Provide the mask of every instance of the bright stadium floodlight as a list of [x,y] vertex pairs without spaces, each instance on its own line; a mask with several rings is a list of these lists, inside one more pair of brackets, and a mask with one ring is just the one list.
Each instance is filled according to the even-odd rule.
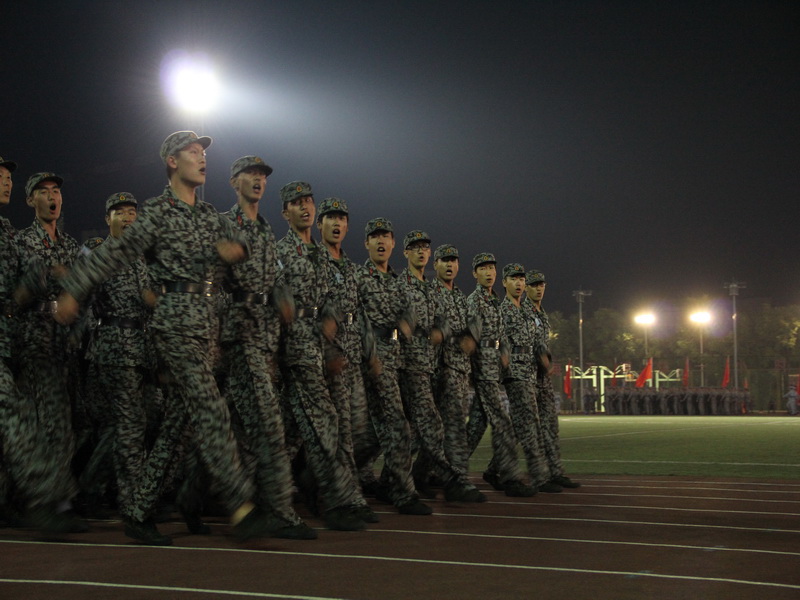
[[167,56],[164,60],[162,74],[165,91],[169,99],[182,110],[192,114],[201,115],[206,113],[214,107],[219,97],[221,86],[209,59],[201,55],[193,55],[183,52],[175,52]]
[[644,336],[645,358],[646,360],[649,357],[648,348],[648,328],[655,323],[655,316],[651,313],[643,313],[635,316],[634,318],[634,322],[639,325],[643,326]]

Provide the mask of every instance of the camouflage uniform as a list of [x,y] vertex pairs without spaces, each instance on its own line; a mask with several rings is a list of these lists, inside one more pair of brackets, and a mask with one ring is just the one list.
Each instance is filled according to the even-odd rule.
[[[282,294],[274,288],[277,268],[276,240],[269,224],[260,214],[253,222],[237,203],[226,214],[247,237],[251,248],[248,260],[231,267],[231,291],[222,323],[222,344],[224,360],[228,370],[226,398],[234,406],[243,430],[239,437],[243,456],[255,478],[257,503],[262,509],[272,511],[282,524],[294,525],[301,522],[291,505],[291,467],[285,444],[284,427],[277,395],[273,386],[271,359],[277,350],[280,325],[274,302],[284,299]],[[233,177],[245,168],[237,160],[232,169]]]
[[[550,480],[543,462],[535,384],[536,364],[532,359],[539,349],[535,336],[535,331],[528,317],[528,311],[515,305],[507,295],[500,305],[500,309],[510,349],[510,359],[503,382],[508,395],[511,419],[516,437],[525,454],[532,486],[538,487]],[[524,275],[524,269],[517,263],[513,263],[503,268],[503,279],[516,275]]]
[[[449,343],[451,328],[439,311],[432,289],[428,281],[419,279],[406,267],[399,276],[400,287],[404,290],[417,319],[411,338],[401,340],[402,364],[399,381],[404,407],[415,434],[415,440],[422,458],[414,465],[413,474],[415,480],[421,483],[427,480],[429,463],[445,483],[445,490],[456,488],[474,489],[467,476],[466,471],[450,462],[444,452],[444,428],[433,398],[432,379],[435,365],[434,350],[430,337],[434,329],[439,329],[442,333],[445,343]],[[430,241],[430,237],[416,229],[405,236],[404,247],[419,241]]]
[[[493,454],[488,473],[496,475],[501,486],[520,480],[520,472],[516,455],[516,445],[511,418],[500,402],[500,356],[508,353],[508,343],[498,297],[493,290],[489,293],[479,284],[476,289],[466,300],[470,316],[480,326],[480,334],[476,340],[478,345],[472,360],[472,374],[475,391],[467,425],[467,442],[470,455],[475,451],[489,425],[492,429],[491,439]],[[473,271],[482,264],[496,262],[491,253],[480,253],[473,260]]]
[[[561,463],[561,451],[558,432],[558,415],[556,411],[555,394],[550,376],[544,369],[537,369],[536,376],[536,406],[538,410],[544,456],[552,477],[564,477],[564,467]],[[534,352],[538,355],[543,354],[551,355],[548,345],[550,338],[550,321],[543,307],[538,310],[527,296],[522,299],[522,307],[529,311],[529,318],[535,330]],[[544,276],[538,271],[529,271],[526,275],[526,284],[530,285],[544,280]]]
[[78,263],[61,285],[79,301],[94,287],[144,254],[157,290],[163,292],[155,307],[151,322],[158,357],[169,381],[165,416],[155,444],[142,467],[142,475],[131,495],[132,507],[127,516],[140,522],[148,520],[166,482],[168,466],[175,462],[190,424],[193,428],[200,456],[211,477],[212,483],[230,514],[252,497],[252,486],[243,474],[235,441],[231,432],[229,413],[215,382],[208,356],[210,337],[214,328],[216,297],[222,266],[215,245],[221,238],[247,244],[231,221],[219,215],[212,205],[196,199],[194,206],[182,202],[168,185],[161,196],[149,200],[139,216],[122,237],[107,240],[85,260]]
[[[55,276],[48,274],[45,288],[34,300],[16,315],[15,356],[19,370],[18,384],[21,392],[34,400],[39,423],[40,442],[46,453],[57,478],[56,486],[58,498],[71,499],[78,490],[70,469],[74,450],[74,440],[72,428],[72,409],[67,384],[67,364],[69,328],[58,324],[52,317],[56,300],[61,289]],[[31,226],[20,231],[15,239],[18,246],[23,271],[36,270],[44,267],[48,269],[61,265],[69,268],[78,256],[79,246],[73,238],[59,229],[54,241],[36,219]],[[29,179],[26,192],[29,197],[37,183],[46,180],[38,174]],[[61,183],[60,179],[50,173],[48,178]]]
[[[58,480],[39,438],[36,410],[30,399],[22,395],[12,375],[11,364],[12,349],[11,322],[14,307],[12,297],[15,288],[20,283],[21,265],[18,249],[14,241],[16,232],[7,219],[0,217],[0,318],[0,456],[2,460],[0,471],[0,507],[5,503],[8,491],[7,475],[27,502],[32,506],[48,504],[53,505],[63,498],[56,487]],[[4,162],[0,157],[0,164],[13,172],[14,163]]]
[[[411,429],[404,413],[398,380],[398,376],[401,360],[398,325],[402,320],[414,325],[413,313],[409,312],[408,303],[405,292],[401,287],[396,273],[390,267],[388,273],[383,273],[368,259],[363,267],[357,269],[355,274],[363,309],[374,336],[375,350],[383,368],[379,375],[365,374],[364,380],[372,426],[355,439],[356,464],[359,468],[375,459],[382,449],[384,456],[384,466],[380,480],[386,485],[389,499],[398,507],[415,502],[418,498],[411,475],[412,462],[410,445]],[[373,230],[384,229],[391,232],[391,225],[386,219],[373,219],[367,226],[367,237],[371,233],[370,224],[378,226]]]
[[[112,455],[118,490],[118,501],[123,513],[130,511],[132,489],[139,475],[146,452],[145,441],[148,413],[152,413],[153,398],[147,398],[145,390],[152,392],[153,387],[145,385],[152,376],[155,365],[147,327],[151,311],[142,298],[143,292],[154,288],[143,257],[137,257],[127,267],[114,274],[96,289],[92,303],[92,315],[97,321],[87,352],[87,358],[96,369],[99,393],[97,397],[105,407],[108,424],[100,434],[97,446],[81,477],[81,490],[97,493],[105,483],[104,458]],[[120,204],[139,205],[130,193],[119,193],[111,196],[106,202],[106,213]],[[89,251],[94,251],[104,240],[99,240],[83,245]]]
[[[336,403],[332,400],[326,381],[323,351],[324,345],[320,318],[338,318],[338,311],[333,301],[329,286],[330,276],[326,250],[314,241],[308,246],[292,228],[277,245],[280,270],[279,281],[291,289],[296,309],[296,318],[287,326],[282,358],[286,369],[286,383],[285,396],[295,423],[304,442],[308,464],[315,477],[328,512],[366,504],[358,489],[344,449],[339,445],[339,421]],[[282,199],[288,197],[284,192],[296,183],[300,193],[311,196],[311,187],[301,182],[293,182],[281,190]]]

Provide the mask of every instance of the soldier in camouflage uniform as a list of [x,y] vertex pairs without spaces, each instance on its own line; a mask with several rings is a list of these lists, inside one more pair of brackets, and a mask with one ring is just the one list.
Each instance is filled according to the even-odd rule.
[[503,384],[508,396],[511,419],[516,437],[525,454],[532,485],[540,492],[555,493],[562,492],[562,487],[549,483],[549,471],[543,459],[543,449],[541,443],[541,434],[536,401],[535,382],[537,367],[534,357],[543,352],[542,344],[530,322],[527,310],[522,308],[521,301],[525,291],[525,269],[520,263],[510,263],[503,268],[503,284],[506,294],[500,306],[510,350],[510,360],[504,375]]
[[[93,453],[81,476],[81,489],[95,499],[104,490],[108,477],[115,472],[118,492],[118,504],[125,515],[131,510],[131,494],[134,483],[139,475],[145,454],[145,435],[147,424],[147,401],[145,397],[145,384],[152,375],[155,364],[146,331],[151,310],[145,300],[153,294],[153,287],[143,257],[139,257],[126,268],[119,271],[97,288],[92,301],[92,315],[97,324],[93,331],[87,354],[97,380],[97,390],[93,398],[101,405],[94,408],[104,426],[98,432],[98,441]],[[138,212],[138,201],[131,193],[122,192],[111,195],[105,202],[106,220],[112,238],[119,238],[136,219]],[[103,242],[102,237],[84,244],[85,253],[93,251]],[[109,473],[108,464],[113,464],[113,471]]]
[[[13,377],[11,366],[12,348],[12,315],[16,308],[13,296],[19,285],[30,290],[43,286],[38,269],[23,274],[19,249],[15,242],[16,232],[7,219],[0,216],[0,331],[0,459],[0,518],[5,518],[9,525],[17,524],[18,519],[12,507],[6,505],[11,482],[27,506],[34,523],[51,533],[84,529],[84,524],[72,515],[56,512],[56,503],[65,499],[58,487],[60,477],[40,440],[36,408],[31,400],[20,392]],[[12,188],[12,173],[16,168],[16,163],[0,158],[0,205],[9,204]]]
[[[15,355],[19,370],[18,383],[21,393],[34,400],[39,423],[40,442],[52,464],[48,467],[56,474],[57,495],[64,501],[70,501],[77,492],[77,486],[71,472],[71,462],[74,452],[74,440],[72,428],[72,407],[67,385],[67,366],[69,328],[57,323],[53,318],[60,289],[58,277],[73,264],[79,254],[79,246],[75,240],[58,227],[62,206],[61,186],[64,180],[54,173],[44,172],[31,175],[26,184],[26,203],[36,211],[33,225],[20,231],[16,237],[23,272],[44,268],[48,270],[46,287],[16,314]],[[60,508],[72,510],[66,502]]]
[[237,203],[226,214],[247,237],[252,251],[247,260],[230,267],[228,308],[223,317],[222,340],[224,360],[228,370],[226,396],[241,424],[239,439],[243,457],[253,473],[256,486],[256,502],[260,509],[274,515],[277,523],[270,528],[274,537],[305,539],[317,538],[316,532],[301,521],[291,505],[292,478],[290,461],[285,446],[284,427],[277,395],[273,386],[270,361],[277,349],[280,325],[278,313],[292,302],[286,291],[275,287],[277,264],[276,241],[270,225],[258,212],[259,202],[265,191],[267,179],[273,170],[259,157],[250,155],[239,158],[232,164],[230,182],[237,195]]
[[326,506],[324,520],[330,529],[359,530],[364,528],[366,521],[375,519],[363,498],[348,462],[347,450],[339,444],[339,421],[336,402],[332,400],[325,376],[325,369],[342,368],[340,353],[330,354],[322,350],[331,348],[341,316],[330,291],[329,253],[310,236],[314,222],[315,208],[311,186],[304,182],[296,181],[285,185],[280,192],[283,208],[282,214],[290,226],[288,233],[277,245],[281,281],[291,289],[296,309],[294,319],[286,328],[283,358],[286,375],[285,399],[304,443],[308,467],[315,478]]
[[[536,270],[525,273],[525,296],[522,302],[523,307],[529,311],[529,317],[536,330],[537,343],[541,345],[541,351],[532,358],[537,362],[536,381],[536,397],[544,456],[551,475],[550,482],[565,488],[576,488],[581,485],[565,476],[560,451],[558,414],[555,402],[555,395],[550,375],[551,367],[551,357],[549,346],[551,328],[548,316],[542,305],[546,284],[544,274]],[[618,411],[618,405],[615,401],[613,409]],[[613,389],[615,399],[617,390]]]
[[132,495],[132,508],[125,517],[127,535],[149,544],[170,545],[172,540],[157,531],[153,518],[156,502],[165,483],[167,469],[189,423],[193,428],[199,454],[212,480],[212,490],[218,493],[234,524],[234,536],[243,539],[265,534],[268,527],[267,519],[252,505],[253,486],[243,473],[226,405],[221,397],[212,373],[208,352],[220,275],[225,264],[241,261],[247,254],[247,241],[230,220],[218,214],[214,207],[196,197],[196,189],[206,181],[206,150],[212,139],[181,130],[167,137],[161,147],[161,157],[167,168],[169,182],[162,195],[148,201],[143,211],[122,237],[107,240],[85,260],[75,265],[70,275],[61,281],[64,288],[56,315],[63,322],[69,321],[77,314],[78,300],[84,300],[93,288],[143,255],[147,258],[151,276],[160,292],[151,321],[157,354],[170,387],[164,419],[157,438]]
[[487,499],[468,479],[466,472],[449,461],[444,452],[444,428],[433,398],[432,379],[435,364],[434,353],[435,346],[449,340],[451,332],[449,324],[440,311],[430,285],[424,276],[424,270],[431,256],[430,237],[422,230],[413,230],[404,237],[404,254],[407,260],[407,266],[399,276],[400,285],[404,289],[417,318],[416,325],[410,338],[401,340],[402,364],[399,381],[405,410],[415,435],[415,440],[422,458],[414,467],[412,472],[418,492],[424,484],[428,475],[428,464],[432,465],[435,472],[445,484],[445,499],[454,501],[483,502]]
[[493,455],[490,466],[482,477],[496,489],[511,497],[529,497],[537,493],[535,489],[523,483],[516,455],[516,442],[510,416],[500,402],[500,366],[508,364],[509,348],[503,319],[500,310],[500,301],[492,289],[496,276],[496,260],[492,253],[479,253],[473,258],[472,265],[473,276],[477,279],[477,288],[467,299],[468,308],[480,331],[472,364],[473,381],[475,393],[467,425],[467,441],[469,454],[474,453],[486,430],[487,426],[491,426]]
[[365,369],[364,380],[371,423],[354,441],[357,466],[371,465],[373,460],[383,451],[384,465],[381,475],[381,484],[376,491],[376,498],[395,504],[401,514],[428,515],[432,513],[431,507],[420,501],[412,479],[411,430],[405,415],[398,380],[401,361],[400,336],[409,336],[415,324],[415,316],[409,305],[407,296],[389,262],[395,244],[393,226],[386,218],[376,218],[369,221],[365,228],[365,246],[369,254],[366,264],[355,272],[365,318],[369,323],[369,331],[375,341],[367,345],[367,351],[373,346],[381,368]]
[[361,367],[364,353],[362,340],[365,336],[365,323],[355,276],[356,266],[347,256],[341,245],[348,231],[349,215],[346,201],[334,197],[322,200],[317,213],[317,226],[320,231],[322,244],[328,252],[329,274],[332,278],[329,282],[334,301],[341,312],[341,321],[333,343],[336,349],[342,352],[345,363],[339,373],[328,370],[328,383],[332,398],[337,405],[339,417],[339,444],[343,447],[354,477],[358,480],[353,451],[353,433],[354,425],[358,435],[362,435],[368,423],[363,377]]

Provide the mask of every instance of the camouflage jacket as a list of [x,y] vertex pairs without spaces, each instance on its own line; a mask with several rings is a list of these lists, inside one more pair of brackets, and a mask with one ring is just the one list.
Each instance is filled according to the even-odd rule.
[[[62,282],[64,288],[78,300],[85,298],[93,288],[113,274],[144,255],[157,292],[166,284],[210,282],[218,290],[225,268],[216,249],[217,242],[224,240],[234,241],[249,249],[246,238],[236,228],[232,221],[220,215],[212,205],[196,198],[194,207],[182,202],[167,185],[162,195],[148,200],[136,220],[120,238],[112,238],[105,242],[73,269],[71,274]],[[170,292],[163,294],[157,301],[151,321],[152,329],[182,336],[210,339],[215,328],[218,294]]]
[[435,367],[435,349],[430,340],[430,336],[434,328],[441,329],[445,339],[443,343],[449,343],[451,330],[448,323],[442,314],[430,284],[427,280],[421,280],[416,278],[407,267],[401,273],[399,277],[400,286],[406,290],[407,296],[416,315],[416,326],[413,330],[413,334],[410,340],[401,340],[403,368],[407,370],[433,372]]
[[0,311],[0,357],[11,357],[11,318],[13,310],[13,294],[16,287],[19,274],[20,264],[17,246],[14,241],[16,231],[7,219],[0,217]]
[[534,360],[534,330],[527,310],[522,307],[517,307],[510,298],[506,296],[500,305],[501,312],[509,345],[510,355],[509,365],[504,374],[506,378],[517,380],[531,380],[535,377],[536,369],[536,364]]
[[[332,278],[327,258],[328,252],[313,239],[310,245],[306,245],[296,232],[290,229],[285,237],[279,241],[277,245],[279,272],[278,281],[290,288],[298,316],[285,329],[283,359],[287,365],[318,364],[323,354],[324,343],[320,325],[323,318],[333,318],[339,321],[338,312],[328,285]],[[315,311],[316,315],[299,316],[300,311]]]
[[[142,298],[142,293],[146,290],[152,290],[153,286],[143,258],[138,258],[127,267],[114,274],[95,289],[91,304],[92,318],[100,322],[93,330],[86,357],[99,365],[129,367],[153,367],[154,363],[147,339],[146,327],[151,311]],[[83,247],[87,252],[92,252],[103,243],[102,238],[85,243]],[[139,327],[123,327],[113,323],[112,319],[124,319],[141,325]]]
[[[246,342],[266,352],[274,353],[278,351],[280,335],[280,320],[276,303],[285,299],[285,293],[275,286],[277,274],[277,249],[276,240],[270,225],[260,214],[255,221],[250,220],[237,203],[225,214],[247,238],[251,249],[248,259],[229,268],[227,284],[230,293],[226,295],[222,317],[222,327],[221,338],[223,344]],[[264,303],[238,301],[236,294],[242,293],[262,294],[266,298]]]
[[50,311],[37,310],[42,302],[56,301],[61,290],[59,279],[50,272],[52,268],[61,265],[67,268],[71,267],[79,254],[79,244],[70,236],[57,228],[57,239],[53,240],[36,219],[32,225],[18,232],[15,239],[18,248],[21,273],[28,274],[45,270],[46,278],[44,287],[39,289],[28,308],[18,311],[15,317],[19,330],[16,335],[18,343],[39,348],[47,347],[56,342],[55,349],[65,342],[68,328],[54,324]]
[[341,312],[342,320],[338,329],[336,339],[348,361],[356,365],[360,364],[364,355],[362,339],[365,334],[365,319],[359,296],[359,292],[355,274],[357,269],[356,265],[348,258],[343,249],[341,261],[335,259],[325,247],[326,257],[329,266],[328,273],[331,278],[329,285],[334,301]]
[[452,290],[448,289],[437,277],[430,284],[433,296],[439,307],[439,311],[449,323],[452,333],[448,341],[440,345],[437,349],[438,358],[437,362],[462,373],[468,373],[470,369],[470,357],[461,349],[460,342],[466,335],[477,339],[479,335],[474,315],[470,318],[466,297],[460,289],[454,284]]
[[478,284],[475,291],[468,296],[467,301],[470,317],[475,321],[478,333],[478,346],[472,358],[472,367],[473,379],[479,380],[500,381],[500,358],[502,354],[508,354],[509,350],[503,318],[500,309],[500,300],[494,292],[487,294],[484,288]]
[[396,369],[401,367],[401,354],[399,340],[401,336],[398,331],[397,339],[393,339],[388,333],[397,328],[400,321],[405,320],[413,328],[417,322],[405,290],[400,284],[397,274],[389,267],[388,273],[384,274],[368,259],[363,266],[356,269],[355,276],[365,317],[373,334],[378,358],[382,361],[385,367]]
[[525,310],[532,328],[534,329],[535,364],[537,365],[537,376],[542,379],[546,374],[540,359],[536,358],[545,354],[552,362],[552,356],[549,350],[549,343],[551,331],[550,323],[546,311],[542,308],[537,310],[530,299],[524,297],[522,305]]

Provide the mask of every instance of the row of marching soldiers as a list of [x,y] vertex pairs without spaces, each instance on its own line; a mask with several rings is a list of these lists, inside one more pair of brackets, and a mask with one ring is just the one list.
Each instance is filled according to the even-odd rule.
[[[713,388],[692,388],[666,387],[660,388],[612,387],[605,390],[605,413],[613,415],[739,415],[751,412],[751,402],[749,390],[743,389]],[[591,406],[599,406],[600,398],[598,392],[592,391]]]
[[[63,179],[51,172],[35,173],[25,183],[26,203],[36,211],[32,226],[17,232],[3,219],[2,289],[5,306],[2,334],[2,502],[7,521],[14,522],[14,509],[47,534],[85,531],[89,526],[74,509],[77,496],[89,507],[112,500],[123,519],[126,535],[146,544],[169,545],[173,541],[155,526],[159,503],[170,493],[191,534],[210,533],[202,518],[208,497],[229,516],[237,540],[266,536],[313,540],[318,532],[300,519],[293,505],[295,489],[330,530],[360,530],[379,519],[364,497],[394,505],[400,514],[429,515],[439,485],[447,502],[485,502],[487,497],[468,479],[468,460],[490,426],[493,456],[482,477],[507,496],[525,497],[579,486],[563,474],[547,344],[549,325],[541,305],[545,276],[513,262],[503,269],[504,300],[493,291],[498,269],[493,254],[480,252],[471,262],[477,289],[467,298],[454,283],[459,267],[459,250],[446,244],[433,252],[435,279],[423,277],[432,253],[430,236],[418,229],[402,238],[407,267],[398,275],[388,264],[396,243],[391,221],[372,218],[365,227],[366,265],[358,266],[348,259],[341,245],[350,224],[345,200],[327,197],[316,207],[310,184],[296,180],[279,190],[289,232],[278,242],[258,207],[273,169],[255,155],[235,160],[229,175],[237,202],[223,215],[198,197],[196,189],[205,183],[209,139],[184,130],[167,137],[159,151],[170,181],[161,195],[140,204],[131,193],[114,193],[104,204],[110,236],[79,245],[59,227]],[[9,201],[14,162],[0,160],[4,204]],[[517,444],[524,450],[529,484],[517,460]],[[506,388],[509,408],[500,403],[501,383]],[[384,468],[377,475],[373,464],[382,455]],[[475,398],[467,405],[470,384]]]

